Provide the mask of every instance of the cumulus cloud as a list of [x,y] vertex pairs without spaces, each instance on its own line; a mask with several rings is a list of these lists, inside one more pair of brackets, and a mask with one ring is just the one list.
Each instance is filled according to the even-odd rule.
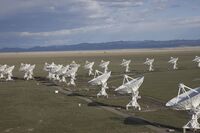
[[18,13],[39,12],[49,11],[50,12],[54,11],[58,13],[69,12],[74,12],[78,11],[80,13],[84,13],[86,12],[92,14],[101,13],[102,11],[102,10],[99,4],[94,0],[53,0],[6,0],[8,1],[4,1],[0,2],[0,16],[6,16],[13,15]]
[[114,1],[110,2],[106,1],[108,2],[104,1],[102,2],[101,0],[101,3],[109,6],[112,7],[122,8],[127,7],[134,7],[141,6],[145,3],[142,1]]
[[[154,33],[164,38],[171,38],[166,35],[170,30],[180,32],[184,29],[190,29],[195,27],[199,27],[200,19],[198,12],[200,11],[199,7],[194,9],[200,2],[191,3],[186,0],[181,1],[175,0],[6,0],[4,1],[0,1],[0,45],[6,44],[13,45],[18,45],[22,46],[27,44],[31,46],[36,45],[53,45],[72,44],[84,42],[102,42],[116,40],[121,39],[119,40],[149,39],[152,35]],[[184,31],[183,38],[187,37],[188,33]],[[157,39],[157,37],[153,37],[150,39]],[[163,37],[160,33],[164,33]]]
[[92,31],[95,31],[99,29],[102,29],[110,27],[110,25],[102,25],[98,26],[90,26],[78,28],[70,29],[64,29],[55,31],[45,32],[34,32],[36,33],[32,32],[19,32],[13,33],[22,37],[33,37],[31,36],[38,37],[36,36],[42,37],[61,36],[65,36],[75,34],[84,33]]
[[195,17],[181,18],[173,19],[172,22],[173,23],[177,25],[181,25],[185,26],[189,25],[190,26],[200,26],[200,16],[195,16]]

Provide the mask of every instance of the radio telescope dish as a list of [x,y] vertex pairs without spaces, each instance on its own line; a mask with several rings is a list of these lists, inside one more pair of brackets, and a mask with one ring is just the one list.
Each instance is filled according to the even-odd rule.
[[64,66],[60,64],[56,65],[53,61],[51,64],[45,63],[44,68],[45,71],[49,72],[48,78],[50,79],[57,80],[60,82],[65,82],[66,84],[66,77],[69,77],[70,78],[70,82],[67,84],[70,85],[70,84],[75,86],[75,82],[78,69],[80,66],[80,64],[76,64],[76,62],[75,61],[71,61],[73,62],[69,65]]
[[73,67],[80,67],[80,64],[78,64],[74,61],[72,61],[72,63],[70,65],[71,69]]
[[169,58],[171,59],[167,62],[173,64],[173,69],[178,69],[177,66],[178,56],[177,58],[171,57]]
[[9,66],[5,64],[6,65],[1,65],[0,68],[0,79],[1,79],[5,78],[7,82],[8,81],[13,80],[12,78],[13,74],[12,73],[15,67],[16,66]]
[[90,83],[92,85],[101,85],[102,86],[100,91],[97,95],[97,99],[99,96],[106,96],[108,99],[108,94],[106,93],[106,89],[108,89],[107,82],[107,81],[111,75],[111,71],[109,72],[107,72],[103,73],[97,70],[95,72],[94,79],[91,80],[87,83]]
[[66,76],[64,77],[70,77],[70,83],[69,81],[68,85],[74,85],[75,87],[76,74],[77,76],[76,72],[77,74],[78,68],[81,66],[79,64],[73,65],[70,64],[69,68],[64,75]]
[[[9,66],[11,67],[8,66],[4,69],[3,74],[4,75],[7,76],[6,81],[14,80],[12,78],[13,74],[12,73],[15,67],[16,66]],[[4,77],[5,76],[3,76],[3,77]]]
[[[181,83],[180,83],[177,97],[176,97],[172,99],[166,103],[166,106],[176,110],[183,110],[190,111],[191,116],[191,120],[184,126],[182,127],[185,129],[200,129],[200,124],[198,123],[198,119],[200,115],[200,87],[193,89]],[[188,91],[185,90],[188,89]]]
[[123,59],[121,65],[125,67],[126,67],[125,72],[130,72],[129,67],[130,62],[131,64],[131,60],[127,60]]
[[84,67],[86,70],[89,70],[88,75],[91,76],[89,75],[94,75],[93,70],[94,62],[90,62],[86,61]]
[[153,71],[153,65],[154,59],[152,59],[146,58],[146,61],[144,63],[145,65],[149,65],[149,71]]
[[198,67],[200,67],[200,57],[199,56],[195,56],[195,59],[194,57],[193,61],[198,63]]
[[123,84],[114,90],[121,94],[132,94],[132,99],[126,106],[127,111],[129,107],[139,108],[137,109],[141,110],[141,108],[137,101],[140,97],[141,99],[141,96],[139,96],[139,88],[142,84],[144,80],[144,76],[136,78],[135,79],[127,75],[124,75],[124,77]]
[[58,80],[60,82],[66,82],[65,75],[69,69],[69,65],[64,66],[60,64],[56,65],[53,61],[51,64],[45,63],[44,68],[45,71],[49,72],[48,76],[46,77],[49,78],[51,81],[51,79],[56,80]]
[[52,73],[52,69],[53,71],[54,67],[56,67],[55,63],[53,61],[51,64],[45,63],[44,68],[44,70],[48,72],[48,74],[47,78],[50,79],[50,80],[55,78],[55,74]]
[[64,66],[66,67],[63,66],[57,73],[58,77],[61,77],[61,80],[60,78],[58,79],[60,83],[61,82],[65,82],[66,83],[65,75],[66,73],[69,69],[69,65]]
[[0,79],[4,78],[4,72],[7,67],[7,64],[0,66]]
[[33,79],[33,71],[35,68],[35,63],[34,65],[21,63],[19,71],[23,71],[24,73],[24,79],[29,80],[29,79]]
[[60,80],[60,74],[59,76],[61,69],[62,71],[63,65],[59,64],[55,66],[54,66],[51,71],[52,72],[54,76],[53,75],[53,80],[61,81]]
[[108,64],[109,66],[110,61],[107,61],[101,60],[101,62],[99,66],[104,69],[104,73],[107,73],[108,69]]

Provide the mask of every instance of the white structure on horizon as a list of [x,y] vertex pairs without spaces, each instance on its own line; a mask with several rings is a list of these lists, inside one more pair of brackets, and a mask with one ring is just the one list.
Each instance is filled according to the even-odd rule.
[[6,68],[7,68],[7,64],[3,65],[0,65],[0,79],[3,79],[4,78],[4,74],[3,73]]
[[107,73],[108,69],[108,65],[110,64],[110,61],[107,61],[101,60],[101,62],[99,66],[104,69],[104,73]]
[[123,59],[121,65],[125,67],[126,67],[125,72],[130,72],[129,67],[129,66],[131,62],[131,60],[127,60]]
[[65,65],[67,66],[63,66],[59,69],[60,70],[56,72],[57,77],[56,80],[58,80],[60,82],[65,82],[66,84],[66,80],[65,75],[69,69],[69,65]]
[[101,89],[99,93],[97,94],[97,98],[100,96],[106,96],[108,99],[108,93],[107,95],[106,89],[108,89],[107,82],[107,81],[111,75],[111,72],[112,71],[103,73],[97,70],[95,72],[94,78],[87,83],[90,83],[92,85],[101,85]]
[[173,69],[178,69],[177,64],[177,62],[179,58],[178,57],[174,58],[176,57],[170,57],[170,60],[167,62],[173,64]]
[[144,63],[145,65],[149,65],[149,71],[153,71],[154,69],[153,70],[153,65],[154,59],[152,59],[146,58],[146,61]]
[[6,81],[14,80],[12,79],[13,75],[14,74],[12,74],[15,67],[13,64],[13,66],[9,66],[6,64],[4,65],[0,65],[0,79],[4,79],[5,77]]
[[175,110],[184,110],[189,112],[191,120],[184,126],[183,127],[184,131],[186,129],[190,129],[195,130],[200,129],[200,124],[198,123],[198,119],[200,116],[200,87],[196,88],[193,89],[181,83],[180,83],[177,97],[175,97],[166,103],[166,106],[171,108]]
[[[49,78],[51,80],[62,82],[64,82],[68,84],[66,85],[74,85],[75,87],[75,82],[78,69],[80,66],[80,64],[76,64],[75,60],[74,62],[73,60],[72,63],[68,65],[64,66],[60,64],[58,64],[58,65],[53,62],[51,64],[45,63],[44,68],[44,70],[48,72],[49,73],[47,78]],[[67,83],[66,78],[70,78],[70,81]]]
[[198,63],[198,67],[200,67],[200,57],[199,56],[195,56],[195,59],[194,57],[193,61]]
[[93,70],[94,62],[92,62],[86,61],[84,67],[87,71],[88,69],[88,74],[89,76],[94,75]]
[[132,98],[130,102],[126,105],[126,107],[127,111],[129,107],[132,107],[137,109],[138,107],[138,110],[141,110],[141,108],[137,101],[140,97],[141,99],[141,96],[139,96],[139,89],[142,84],[144,80],[144,76],[136,78],[135,79],[127,75],[124,75],[124,79],[122,85],[115,89],[115,91],[116,91],[121,94],[131,94],[132,96]]
[[69,69],[66,71],[65,76],[66,77],[70,77],[70,83],[69,81],[68,85],[75,85],[73,86],[77,85],[75,83],[77,72],[80,66],[80,64],[76,64],[75,61],[71,61],[73,62],[69,65]]
[[43,69],[48,72],[48,74],[47,78],[51,80],[51,79],[55,79],[55,74],[53,72],[53,68],[54,70],[57,65],[53,62],[50,64],[49,65],[46,61]]
[[34,65],[21,63],[19,71],[25,72],[24,73],[24,79],[28,80],[33,79],[33,71],[35,68],[35,63]]

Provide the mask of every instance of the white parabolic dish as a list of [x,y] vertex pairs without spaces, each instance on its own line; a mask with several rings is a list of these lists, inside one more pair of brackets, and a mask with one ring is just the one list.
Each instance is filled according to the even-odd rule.
[[99,66],[103,68],[109,65],[110,62],[108,61],[104,62],[102,62]]
[[84,67],[85,69],[89,69],[93,67],[94,63],[95,62],[88,62]]
[[128,93],[129,94],[134,92],[137,91],[143,82],[144,81],[144,77],[139,77],[137,78],[132,80],[126,83],[115,89],[115,91],[118,91],[118,93],[123,94],[127,94]]
[[199,107],[200,101],[200,87],[196,88],[192,90],[187,91],[187,92],[182,94],[177,97],[175,97],[166,103],[166,106],[172,108],[176,110],[190,110],[197,107],[198,105]]
[[101,85],[105,83],[105,81],[106,83],[111,74],[111,70],[110,72],[105,73],[93,79],[88,82],[89,83],[92,85]]
[[130,64],[131,60],[124,60],[124,58],[121,64],[122,65],[126,66]]

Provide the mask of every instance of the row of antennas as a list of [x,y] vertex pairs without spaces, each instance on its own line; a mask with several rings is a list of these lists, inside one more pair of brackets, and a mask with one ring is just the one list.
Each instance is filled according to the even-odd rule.
[[[198,119],[200,116],[200,87],[198,88],[193,89],[181,83],[179,86],[178,96],[174,98],[167,103],[166,102],[166,106],[177,110],[186,110],[190,112],[191,119],[190,120],[183,128],[188,129],[200,129],[200,124],[198,123]],[[139,89],[142,84],[144,80],[144,76],[135,78],[133,78],[127,75],[124,75],[124,79],[122,85],[114,90],[120,94],[131,94],[132,97],[130,102],[125,106],[127,110],[131,107],[141,110],[141,108],[137,100],[141,98],[141,96],[139,96]],[[94,75],[94,78],[88,82],[92,85],[96,85],[101,86],[101,89],[99,93],[97,93],[97,97],[102,96],[104,96],[108,98],[108,95],[106,91],[109,87],[107,86],[107,82],[111,75],[111,71],[108,71],[108,66],[110,62],[102,61],[101,62],[100,67],[104,68],[104,72],[102,72],[97,70],[96,69],[94,74],[92,69],[94,62],[90,62],[86,61],[86,63],[84,67],[89,70],[89,76]],[[153,71],[153,65],[154,59],[149,59],[147,58],[144,64],[150,65],[149,70],[149,71]],[[174,58],[172,56],[168,62],[173,64],[173,69],[177,69],[177,64],[178,58]],[[129,60],[123,60],[121,64],[122,66],[126,66],[126,72],[129,72],[129,65],[131,61]],[[198,64],[200,61],[200,59],[197,55],[193,61],[197,62]]]
[[[166,106],[177,110],[185,110],[190,111],[191,117],[190,121],[182,128],[189,129],[200,129],[200,124],[198,123],[198,119],[200,116],[200,87],[198,88],[193,89],[181,83],[179,86],[178,96],[174,98],[167,103],[166,102]],[[124,75],[123,84],[114,90],[120,94],[131,94],[131,98],[130,102],[125,106],[127,110],[131,107],[141,110],[141,108],[137,100],[141,98],[141,96],[139,96],[139,89],[142,84],[144,80],[144,76],[135,78],[133,78],[127,75]],[[106,71],[102,72],[97,70],[96,69],[94,74],[91,73],[92,69],[91,69],[95,62],[91,62],[91,63],[87,61],[85,66],[84,67],[90,70],[89,74],[94,75],[94,78],[88,82],[88,83],[92,85],[101,86],[101,90],[97,93],[97,97],[102,96],[104,96],[108,98],[108,95],[106,91],[109,87],[107,86],[107,82],[111,75],[111,71],[108,71],[107,67],[109,63],[110,62],[105,63],[105,61],[102,61],[102,67]],[[174,63],[179,59],[175,58],[171,58],[169,62]],[[178,69],[177,68],[175,63],[174,69]]]
[[[71,64],[65,66],[60,64],[55,64],[53,61],[51,64],[45,63],[44,68],[44,70],[48,72],[48,74],[47,78],[51,80],[62,82],[64,82],[68,84],[68,85],[74,85],[75,87],[75,83],[77,72],[80,66],[80,64],[78,64],[74,61],[71,62],[73,63],[69,63]],[[67,82],[66,78],[70,78],[70,81],[68,83]]]
[[[139,89],[142,84],[144,80],[144,76],[136,78],[133,78],[127,75],[124,75],[123,84],[114,90],[120,94],[131,94],[132,96],[131,101],[126,105],[126,109],[128,110],[130,106],[131,107],[141,110],[141,108],[137,101],[142,96],[139,96]],[[97,70],[95,72],[94,78],[88,82],[89,84],[94,85],[101,86],[101,89],[99,93],[97,93],[97,99],[99,96],[103,96],[108,98],[108,95],[106,91],[109,87],[107,86],[107,82],[111,75],[111,71],[109,72],[104,72],[104,73]]]
[[[170,60],[167,62],[173,65],[173,69],[178,69],[177,64],[179,58],[177,57],[170,57]],[[144,64],[149,65],[149,71],[153,71],[154,70],[153,67],[154,59],[152,58],[153,59],[146,58],[146,62],[145,60]],[[200,66],[200,57],[199,56],[195,56],[195,57],[192,61],[196,62],[198,65],[199,68]]]
[[[131,60],[129,60],[123,59],[121,64],[120,65],[124,67],[125,67],[125,71],[126,73],[130,72],[130,66]],[[93,73],[92,71],[93,71],[94,62],[90,62],[86,61],[86,63],[84,67],[89,70],[89,76],[94,74]],[[145,60],[144,64],[149,66],[149,71],[153,71],[154,70],[153,68],[154,58],[151,59],[147,58],[146,57],[146,62]],[[99,66],[104,69],[104,73],[108,71],[108,66],[110,63],[110,61],[106,61],[102,60]],[[173,64],[173,69],[178,69],[177,65],[178,57],[177,58],[171,57],[170,56],[170,60],[167,62]],[[195,61],[199,63],[198,65],[200,68],[200,57],[196,56],[194,60],[192,61]]]
[[[200,123],[199,125],[198,120],[200,117],[200,87],[194,89],[187,86],[181,83],[180,82],[178,91],[178,95],[165,104],[167,105],[166,106],[176,110],[185,110],[189,112],[190,118],[189,122],[185,125],[182,127],[185,129],[200,129]],[[64,66],[60,64],[56,65],[56,64],[52,62],[51,64],[45,63],[44,68],[44,70],[48,72],[48,78],[50,79],[57,80],[61,82],[66,82],[66,78],[69,77],[71,81],[67,84],[75,85],[75,82],[78,69],[80,66],[80,64],[78,64],[74,61],[72,61],[72,63],[68,65]],[[122,85],[114,90],[120,94],[131,94],[132,97],[130,102],[125,106],[127,110],[131,107],[141,110],[141,108],[137,100],[141,98],[141,96],[139,96],[139,89],[142,84],[144,80],[144,76],[133,78],[127,75],[124,75],[124,79],[123,80]],[[109,87],[108,88],[107,82],[111,75],[111,71],[108,71],[108,66],[110,62],[108,61],[101,61],[100,67],[104,68],[104,72],[102,72],[97,70],[96,69],[94,74],[92,68],[94,64],[94,62],[90,62],[86,61],[84,68],[89,70],[89,75],[94,75],[94,78],[87,83],[90,83],[88,84],[101,86],[101,90],[100,91],[97,95],[97,97],[102,96],[104,96],[108,98],[108,95],[106,91]],[[15,67],[16,66],[9,66],[5,64],[6,65],[0,65],[0,79],[4,78],[9,81],[10,80],[12,80],[12,73]],[[21,63],[20,69],[19,70],[23,72],[24,72],[24,79],[28,80],[33,78],[33,70],[35,69],[35,65]],[[144,63],[150,66],[149,71],[153,71],[152,65],[154,61],[154,59],[148,59],[148,57]],[[170,63],[174,64],[173,68],[177,70],[177,64],[178,58],[175,58],[171,57],[169,63]],[[129,60],[123,60],[121,65],[124,66],[129,66],[129,65],[131,61]],[[198,63],[198,67],[200,67],[199,62],[200,64],[200,57],[196,56],[194,60],[192,60]],[[129,67],[125,69],[128,73]]]
[[[53,61],[51,64],[45,63],[44,70],[50,73],[49,74],[48,79],[58,80],[61,82],[66,82],[66,77],[70,77],[71,79],[70,83],[69,84],[75,85],[74,80],[75,82],[76,72],[77,72],[79,67],[80,67],[80,64],[76,64],[75,60],[74,62],[73,60],[72,63],[68,65],[64,66],[60,64],[56,65]],[[5,64],[6,65],[0,65],[0,79],[4,79],[4,77],[7,81],[12,80],[13,73],[12,75],[12,73],[15,66],[9,66]],[[25,72],[24,73],[24,79],[28,80],[33,79],[33,71],[35,68],[35,64],[31,65],[32,64],[27,64],[21,63],[19,71]],[[95,62],[92,62],[86,61],[84,67],[87,71],[88,69],[88,74],[89,76],[94,75],[93,69],[94,63]],[[125,67],[125,71],[126,73],[130,72],[130,66],[131,60],[129,60],[123,59],[121,64],[120,65],[124,67]],[[104,73],[108,72],[108,66],[110,63],[110,61],[106,61],[102,60],[101,61],[99,65],[103,70],[104,68]],[[147,58],[146,57],[146,62],[145,60],[144,64],[149,66],[149,71],[153,71],[154,70],[153,68],[154,58],[151,59]],[[178,57],[170,57],[170,60],[167,62],[173,64],[173,69],[178,69],[177,65],[178,59]],[[191,61],[198,63],[198,67],[200,67],[200,58],[199,56],[195,56],[195,58]],[[61,76],[61,80],[60,78]]]
[[[153,57],[152,59],[146,58],[146,62],[145,60],[144,64],[149,66],[149,71],[154,71],[153,67],[154,59]],[[177,58],[173,57],[170,57],[170,61],[169,59],[168,63],[173,64],[173,69],[178,69],[177,65],[178,57]]]
[[[4,65],[0,65],[0,79],[6,79],[6,81],[10,81],[14,79],[12,79],[13,75],[13,71],[15,67],[13,64],[13,66],[9,66],[6,64]],[[35,65],[27,64],[25,64],[21,63],[20,66],[19,71],[25,72],[24,73],[24,79],[29,80],[29,79],[33,79],[33,70],[35,69]]]
[[[69,83],[67,84],[75,85],[75,82],[74,82],[76,74],[77,71],[80,66],[80,65],[75,63],[75,61],[73,61],[70,65],[64,66],[59,64],[57,65],[54,63],[50,63],[52,64],[45,63],[44,70],[48,72],[49,72],[48,77],[48,78],[53,80],[57,80],[61,82],[66,82],[66,77],[70,77],[71,78]],[[107,82],[111,75],[111,71],[108,71],[108,66],[110,62],[108,61],[101,61],[100,66],[100,67],[104,68],[104,71],[102,72],[96,69],[94,73],[92,68],[94,64],[94,62],[90,62],[86,61],[86,63],[84,66],[84,68],[89,70],[89,76],[92,75],[94,75],[94,78],[92,80],[88,81],[89,84],[97,86],[101,86],[101,88],[99,92],[97,93],[97,97],[103,96],[108,98],[108,95],[106,91],[109,87],[108,88]],[[138,108],[139,110],[141,109],[140,106],[136,100],[140,98],[139,93],[139,91],[138,90],[142,83],[143,83],[144,77],[133,78],[128,76],[129,75],[124,75],[124,79],[122,85],[115,90],[121,94],[130,94],[133,96],[132,97],[131,101],[127,104],[126,108],[128,109],[130,107]]]
[[[130,66],[131,60],[129,60],[123,59],[121,64],[120,65],[125,67],[125,72],[130,72]],[[150,59],[151,58],[146,58],[146,62],[145,60],[144,64],[149,66],[149,69],[147,70],[152,71],[154,70],[153,68],[154,58]],[[170,57],[170,60],[167,62],[173,65],[173,69],[178,69],[177,64],[179,58],[177,57]],[[104,68],[104,72],[107,72],[108,70],[108,66],[110,62],[111,61],[104,61],[102,60],[100,65],[99,66],[103,68]],[[195,60],[194,58],[193,61],[198,63],[198,67],[200,67],[200,58],[199,56],[195,56]],[[94,61],[93,63],[92,61],[90,69],[91,67],[92,69],[93,64],[94,66]]]
[[[179,58],[177,57],[170,57],[170,60],[167,62],[173,65],[173,69],[178,69],[177,64]],[[153,71],[154,69],[153,68],[154,58],[151,59],[147,58],[146,57],[146,62],[145,60],[144,64],[149,66],[149,71]],[[200,67],[200,57],[199,56],[195,56],[195,57],[192,61],[196,62],[197,64],[198,62],[198,67]],[[130,64],[130,60],[127,61],[123,59],[123,63],[124,61],[127,67],[128,66],[126,70],[126,72],[128,72],[129,66],[128,65]]]

